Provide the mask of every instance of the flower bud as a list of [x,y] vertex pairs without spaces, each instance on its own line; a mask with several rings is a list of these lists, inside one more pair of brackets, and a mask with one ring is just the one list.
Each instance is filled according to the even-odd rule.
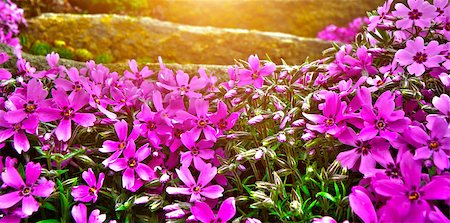
[[286,135],[283,133],[279,133],[277,138],[279,142],[285,142],[286,140]]
[[256,161],[257,160],[260,160],[264,154],[265,153],[261,150],[257,150],[254,157]]
[[249,120],[248,123],[249,125],[253,125],[259,123],[264,120],[265,117],[262,115],[258,115],[254,117]]

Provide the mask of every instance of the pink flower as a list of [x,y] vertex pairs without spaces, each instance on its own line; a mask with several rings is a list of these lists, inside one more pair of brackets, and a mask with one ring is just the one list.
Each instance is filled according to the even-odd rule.
[[176,169],[177,174],[180,179],[187,187],[167,187],[165,191],[169,194],[178,194],[191,195],[189,202],[200,201],[202,195],[203,196],[212,199],[222,197],[222,193],[224,190],[221,186],[217,185],[213,185],[207,186],[210,182],[217,174],[217,167],[211,167],[211,164],[206,164],[201,172],[196,182],[187,166],[183,166],[179,169]]
[[409,8],[402,3],[397,3],[395,6],[396,11],[393,11],[392,14],[400,19],[396,23],[396,27],[400,29],[407,29],[412,28],[414,25],[423,29],[430,26],[432,21],[438,14],[436,11],[436,7],[432,5],[428,2],[423,0],[408,0],[408,4]]
[[216,140],[216,130],[210,125],[212,124],[210,120],[208,111],[209,107],[209,102],[205,100],[201,99],[197,99],[193,102],[195,107],[196,116],[184,111],[177,112],[177,117],[182,121],[191,120],[194,124],[193,128],[184,134],[190,135],[194,140],[198,140],[202,132],[207,140],[215,142]]
[[410,74],[414,74],[417,76],[421,76],[425,72],[425,68],[431,68],[440,66],[439,64],[445,60],[444,56],[439,55],[442,50],[442,48],[437,41],[432,41],[426,46],[424,45],[424,41],[422,37],[418,37],[413,40],[408,40],[406,43],[406,48],[400,50],[395,54],[395,58],[398,63],[402,66],[407,66],[407,69]]
[[90,113],[83,113],[77,112],[88,103],[89,97],[86,93],[75,94],[78,97],[67,97],[67,96],[64,90],[60,89],[57,90],[53,89],[52,94],[54,100],[58,108],[44,108],[40,109],[40,117],[42,121],[47,122],[56,120],[61,119],[61,120],[58,126],[55,130],[55,133],[58,139],[62,141],[67,141],[71,138],[72,130],[72,120],[76,123],[84,127],[93,126],[96,119],[95,115]]
[[74,186],[72,189],[71,195],[73,196],[75,201],[87,202],[91,202],[95,203],[98,197],[98,193],[102,186],[105,177],[104,173],[100,173],[99,175],[98,182],[95,175],[91,168],[89,168],[88,171],[84,171],[82,175],[83,178],[88,185],[86,186],[87,185]]
[[[0,68],[0,80],[7,80],[11,78],[12,77],[11,73],[7,70],[2,68]],[[1,54],[0,52],[0,64],[2,64],[9,60],[9,55],[6,53],[2,52]]]
[[72,216],[76,223],[103,223],[106,219],[106,214],[100,214],[100,210],[96,209],[92,211],[88,219],[87,214],[87,207],[82,203],[73,206],[71,212]]
[[145,181],[149,181],[150,179],[155,178],[154,173],[150,167],[142,163],[140,163],[150,155],[151,151],[147,144],[143,145],[136,152],[136,146],[134,141],[129,141],[127,146],[123,152],[124,158],[119,158],[109,165],[109,168],[117,172],[120,171],[125,170],[123,174],[122,181],[123,187],[127,189],[131,189],[135,184],[135,172],[139,178]]
[[11,166],[7,166],[5,171],[1,174],[3,182],[8,186],[16,190],[6,194],[0,195],[0,209],[5,209],[10,208],[22,200],[22,210],[26,215],[30,215],[35,212],[39,209],[39,203],[35,200],[34,196],[41,197],[48,197],[54,190],[54,181],[49,181],[44,178],[38,179],[41,173],[41,167],[39,163],[37,164],[30,162],[28,162],[25,168],[26,181],[24,182],[22,178],[18,172],[15,168]]
[[222,134],[223,131],[230,130],[235,124],[239,117],[239,113],[238,112],[234,112],[228,115],[228,110],[227,106],[224,102],[220,101],[218,101],[217,110],[217,112],[211,115],[210,118],[211,122],[216,126],[219,131],[219,134]]
[[192,78],[190,82],[189,81],[189,75],[180,70],[178,70],[176,76],[176,86],[164,84],[159,82],[156,84],[161,87],[171,91],[167,96],[186,96],[189,98],[197,98],[201,97],[201,93],[195,92],[205,87],[207,83],[204,79],[196,77],[196,76]]
[[218,223],[224,223],[232,219],[236,213],[235,201],[235,197],[230,197],[223,201],[223,202],[220,207],[218,212],[216,216],[211,209],[206,203],[202,202],[196,202],[194,206],[191,207],[191,212],[197,220],[198,220],[203,223],[209,223],[213,222]]
[[32,116],[29,118],[20,122],[12,124],[5,120],[6,116],[5,112],[0,110],[0,127],[2,127],[0,130],[0,143],[4,142],[11,137],[13,137],[13,141],[14,149],[21,155],[22,151],[27,152],[30,147],[30,143],[25,133],[36,134],[36,129],[39,123],[37,116]]
[[130,79],[139,81],[141,82],[148,77],[150,77],[153,73],[153,71],[148,69],[148,67],[146,66],[140,71],[139,71],[136,60],[132,59],[134,60],[129,60],[128,62],[131,72],[127,70],[125,71],[124,72],[124,76]]
[[243,86],[249,84],[253,84],[255,88],[261,88],[264,82],[264,81],[263,77],[271,75],[275,70],[277,66],[273,63],[269,62],[265,64],[261,69],[260,66],[260,61],[257,55],[251,55],[248,59],[248,64],[249,62],[250,69],[240,69],[239,71],[240,79],[238,83],[238,86]]
[[349,196],[349,202],[352,209],[365,223],[374,223],[378,222],[378,218],[374,207],[366,189],[360,186],[356,186],[352,188],[352,192]]
[[214,150],[210,149],[214,146],[214,142],[202,140],[197,143],[187,134],[181,134],[181,140],[185,146],[190,151],[185,152],[181,152],[181,156],[180,163],[184,166],[189,167],[193,160],[194,166],[197,170],[202,170],[206,164],[204,160],[208,160],[214,158]]

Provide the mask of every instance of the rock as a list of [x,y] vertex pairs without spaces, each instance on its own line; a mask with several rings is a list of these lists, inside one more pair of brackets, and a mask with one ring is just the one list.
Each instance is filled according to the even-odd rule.
[[[72,4],[77,6],[92,13],[119,13],[123,12],[130,15],[143,15],[148,16],[166,21],[192,25],[231,28],[253,29],[265,31],[289,33],[299,36],[312,37],[316,37],[317,33],[328,25],[333,24],[340,26],[344,26],[353,19],[357,17],[366,16],[366,12],[375,9],[383,4],[386,0],[222,0],[218,1],[204,0],[184,0],[180,1],[168,0],[146,1],[142,0],[114,1],[69,0]],[[137,5],[140,7],[133,7]]]
[[162,56],[163,60],[183,64],[218,64],[222,65],[233,64],[235,59],[247,59],[249,55],[256,54],[265,59],[267,54],[275,63],[280,63],[282,57],[288,64],[298,64],[303,62],[305,58],[317,59],[321,57],[322,51],[332,46],[329,42],[308,38],[303,38],[287,34],[238,29],[229,29],[183,25],[161,21],[146,17],[139,18],[126,16],[101,14],[97,15],[53,14],[45,14],[28,20],[28,28],[23,30],[23,34],[27,35],[30,41],[41,40],[51,43],[57,40],[61,40],[71,47],[86,49],[95,55],[110,54],[117,61],[125,61],[132,58],[142,61],[157,62],[157,57]]
[[[198,75],[198,68],[204,68],[207,73],[216,75],[220,81],[225,81],[228,77],[227,70],[227,66],[219,65],[191,64],[187,64],[183,65],[174,63],[165,63],[166,67],[175,71],[178,70],[182,70],[187,73],[191,75]],[[49,69],[45,56],[39,56],[23,53],[23,58],[27,61],[34,67],[39,70]],[[12,48],[4,44],[0,44],[0,52],[5,52],[9,54],[10,58],[8,61],[3,64],[0,64],[0,68],[4,68],[8,69],[12,71],[16,70],[16,65],[17,59],[13,52]],[[111,72],[115,71],[121,74],[126,70],[130,70],[127,63],[112,63],[110,64],[105,64],[105,66],[109,68]],[[68,67],[73,67],[80,68],[85,67],[85,63],[71,60],[64,59],[60,59],[59,64]],[[142,63],[138,65],[142,69],[143,66],[148,66],[150,70],[152,70],[156,72],[160,70],[160,65],[156,63]]]

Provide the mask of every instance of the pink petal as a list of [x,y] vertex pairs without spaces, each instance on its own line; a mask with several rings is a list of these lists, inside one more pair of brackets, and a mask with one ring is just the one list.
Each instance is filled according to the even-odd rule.
[[207,167],[206,165],[200,173],[197,183],[200,185],[204,186],[208,184],[215,176],[217,173],[217,168],[215,167],[211,167],[211,165],[208,165]]
[[236,213],[235,197],[231,197],[229,198],[227,198],[221,205],[218,212],[217,218],[223,220],[221,221],[226,222],[232,219]]
[[422,198],[426,200],[446,200],[450,199],[450,187],[447,185],[449,184],[447,180],[441,179],[433,179],[433,180],[421,188],[420,187],[420,192],[422,192],[423,193]]
[[357,186],[352,189],[352,193],[349,196],[349,202],[352,209],[363,221],[364,222],[378,222],[377,215],[373,206],[372,202],[368,196],[364,191],[365,189],[359,186]]
[[124,141],[127,137],[128,133],[128,123],[126,121],[122,120],[121,121],[114,124],[115,129],[116,133],[117,134],[120,141]]
[[124,171],[122,179],[122,183],[124,188],[129,189],[133,187],[134,185],[135,179],[135,175],[133,169],[129,168],[128,168]]
[[0,196],[0,209],[6,209],[11,207],[18,203],[23,197],[19,194],[21,194],[21,191],[17,191],[9,193],[1,195]]
[[128,167],[128,163],[126,159],[122,158],[119,158],[114,161],[115,162],[110,163],[109,168],[117,172],[122,170]]
[[36,111],[37,115],[38,113],[39,119],[43,122],[48,122],[57,120],[61,118],[62,117],[61,112],[63,112],[59,109],[49,108],[38,108]]
[[73,119],[75,122],[84,127],[88,127],[93,126],[95,121],[96,121],[96,118],[94,114],[86,113],[75,113]]
[[25,185],[25,184],[22,178],[16,169],[12,166],[13,167],[6,167],[5,171],[1,174],[4,185],[5,184],[18,190],[21,190]]
[[87,209],[85,205],[81,203],[72,207],[71,213],[76,223],[88,223],[87,220]]
[[203,222],[212,222],[216,219],[211,209],[206,203],[200,202],[196,202],[194,206],[191,206],[191,212],[198,221]]
[[183,188],[171,187],[167,187],[166,190],[167,193],[170,194],[179,194],[188,195],[192,194],[192,192],[190,188]]
[[136,172],[141,179],[145,181],[149,181],[152,178],[154,178],[154,173],[152,169],[146,165],[141,163],[139,163],[135,169]]
[[206,197],[211,199],[215,199],[223,196],[222,194],[224,190],[221,186],[217,185],[213,185],[211,186],[205,187],[201,189],[200,194]]
[[58,140],[64,141],[68,141],[71,137],[72,132],[71,125],[71,119],[62,119],[60,123],[56,129],[55,130],[55,135],[57,136]]
[[20,154],[23,152],[21,151],[27,152],[29,149],[30,148],[30,144],[27,137],[26,136],[24,131],[20,130],[14,134],[14,147],[16,151]]
[[35,164],[36,163],[28,162],[25,168],[26,178],[26,184],[29,185],[33,185],[39,177],[41,173],[41,166],[39,163]]
[[27,215],[31,215],[32,213],[37,211],[39,208],[39,204],[35,199],[34,197],[29,195],[30,196],[27,196],[23,197],[22,202],[22,209],[23,213]]
[[375,190],[378,194],[389,197],[402,195],[408,191],[408,189],[402,184],[389,180],[379,180],[374,183],[374,186]]
[[195,185],[196,183],[188,167],[183,166],[179,168],[181,169],[180,170],[176,169],[177,174],[180,179],[185,185],[190,186]]
[[44,179],[43,179],[36,181],[39,183],[32,188],[32,194],[35,196],[46,197],[50,196],[50,194],[54,191],[55,183],[52,181]]

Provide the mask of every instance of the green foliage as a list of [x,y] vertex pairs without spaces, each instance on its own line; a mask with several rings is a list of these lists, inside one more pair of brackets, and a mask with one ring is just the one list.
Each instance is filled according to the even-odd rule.
[[39,41],[34,42],[31,48],[30,53],[37,55],[41,55],[44,56],[52,52],[52,48],[50,44],[46,42],[37,40]]
[[95,62],[97,63],[101,63],[105,64],[106,63],[110,63],[114,60],[112,55],[108,53],[104,53],[99,55],[95,58]]

